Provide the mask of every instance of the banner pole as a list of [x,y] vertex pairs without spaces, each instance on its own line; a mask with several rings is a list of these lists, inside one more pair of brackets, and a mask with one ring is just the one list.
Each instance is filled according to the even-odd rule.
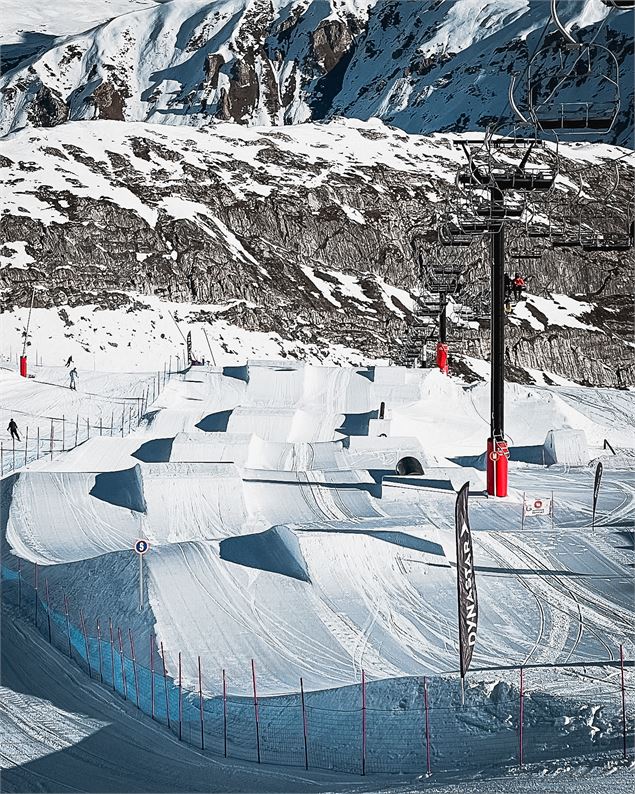
[[46,605],[47,618],[48,634],[48,640],[51,645],[52,642],[52,634],[50,612],[50,603],[48,582],[48,578],[45,578]]
[[256,739],[257,761],[260,765],[261,761],[259,727],[259,715],[257,693],[256,682],[255,663],[253,659],[251,660],[252,674],[253,694],[255,723]]
[[308,739],[307,720],[303,682],[303,678],[300,676],[300,685],[301,703],[303,727],[304,756],[305,758],[305,770],[309,770],[308,759]]
[[89,675],[89,678],[92,678],[92,671],[90,657],[90,652],[87,632],[82,607],[79,611],[80,617],[80,622],[82,631],[84,635],[86,655],[87,662]]
[[123,691],[124,699],[127,700],[128,699],[127,690],[127,682],[125,670],[124,650],[121,630],[119,626],[117,629],[119,649],[121,670]]
[[626,711],[625,688],[624,657],[623,644],[620,644],[620,659],[621,681],[622,718],[623,740],[623,754],[624,758],[627,758],[627,730]]
[[424,703],[425,715],[425,726],[426,748],[426,769],[427,775],[431,775],[431,765],[430,742],[430,733],[429,710],[427,679],[425,676],[423,682]]
[[523,492],[521,508],[521,531],[524,530],[525,505],[526,492]]
[[551,527],[553,533],[555,523],[554,518],[554,492],[552,489],[551,494]]

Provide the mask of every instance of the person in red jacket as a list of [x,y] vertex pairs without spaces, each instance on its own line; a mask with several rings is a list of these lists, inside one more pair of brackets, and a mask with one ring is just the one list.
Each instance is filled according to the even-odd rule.
[[514,298],[517,302],[521,300],[522,294],[525,288],[525,281],[523,277],[519,273],[515,273],[513,284],[513,288]]

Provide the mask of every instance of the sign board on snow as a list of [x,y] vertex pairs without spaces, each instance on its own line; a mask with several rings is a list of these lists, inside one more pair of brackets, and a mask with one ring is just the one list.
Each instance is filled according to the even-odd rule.
[[525,497],[523,504],[524,516],[550,515],[552,502],[551,498],[529,498]]
[[135,542],[134,547],[135,552],[140,555],[144,555],[148,551],[150,547],[148,542],[144,539],[140,539]]

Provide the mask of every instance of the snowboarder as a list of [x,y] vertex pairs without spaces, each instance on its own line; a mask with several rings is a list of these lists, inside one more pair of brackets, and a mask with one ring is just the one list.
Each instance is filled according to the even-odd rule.
[[10,433],[11,437],[14,441],[16,440],[20,443],[20,438],[17,425],[14,419],[11,418],[7,429]]
[[69,371],[70,385],[70,389],[72,390],[76,390],[76,383],[78,379],[78,375],[77,371],[75,367],[73,367],[73,369]]
[[65,366],[68,367],[73,363],[73,360],[72,356],[69,356],[66,362]]
[[519,273],[515,273],[513,284],[513,288],[514,298],[517,302],[521,300],[523,292],[525,288],[525,281],[523,277]]

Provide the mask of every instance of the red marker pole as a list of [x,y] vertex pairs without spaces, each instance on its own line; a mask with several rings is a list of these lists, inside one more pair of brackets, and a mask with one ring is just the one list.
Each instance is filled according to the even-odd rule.
[[429,709],[427,679],[425,676],[423,680],[425,719],[426,754],[426,771],[429,776],[431,773],[431,764],[430,741],[430,732]]
[[200,725],[201,743],[201,749],[204,750],[205,749],[204,742],[204,710],[203,706],[202,683],[201,660],[200,654],[198,657],[198,670],[199,692]]
[[222,679],[223,701],[223,724],[224,746],[224,757],[227,758],[227,698],[226,681],[226,677],[225,668],[222,671]]
[[362,768],[361,774],[366,775],[366,691],[365,672],[363,669],[361,675],[362,711],[362,756],[361,760]]
[[625,688],[624,657],[623,646],[624,645],[620,644],[620,658],[621,680],[622,717],[623,739],[623,755],[625,759],[628,755],[627,746],[627,728],[626,711]]
[[255,663],[253,659],[251,660],[252,674],[253,695],[254,703],[255,726],[257,757],[257,762],[261,763],[259,728],[259,715],[257,693],[256,682]]
[[167,725],[169,729],[171,727],[170,722],[170,717],[169,700],[167,680],[167,671],[165,663],[165,657],[162,640],[161,643],[161,655],[163,670],[164,687],[165,695],[166,715]]
[[301,709],[302,707],[303,734],[304,746],[305,768],[307,771],[309,767],[308,760],[308,729],[305,702],[305,697],[302,677],[300,677]]

